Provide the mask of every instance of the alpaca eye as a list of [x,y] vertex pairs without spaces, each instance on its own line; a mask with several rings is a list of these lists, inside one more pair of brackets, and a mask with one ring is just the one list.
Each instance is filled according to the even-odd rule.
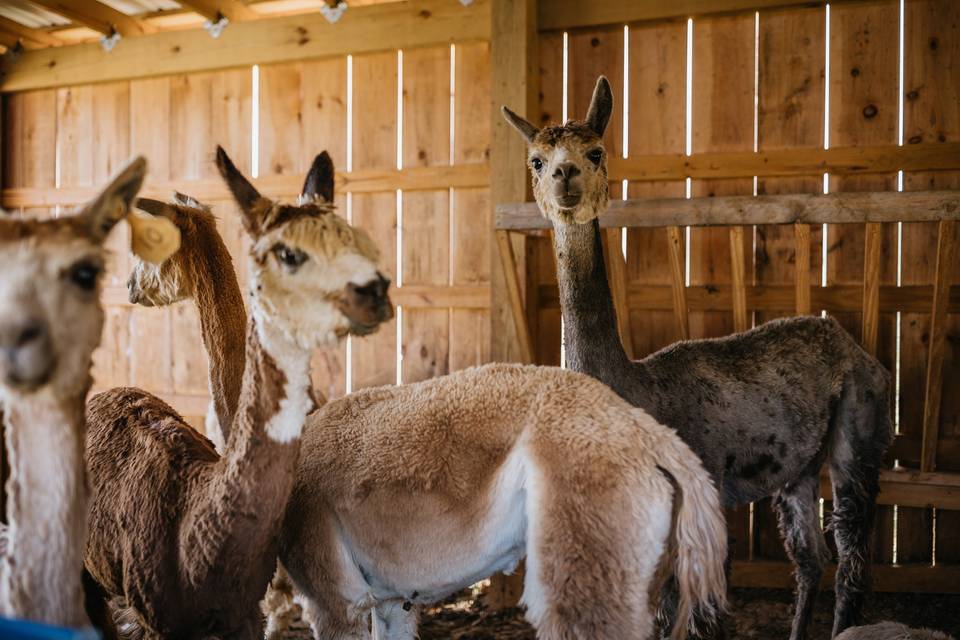
[[97,282],[101,269],[98,265],[88,262],[79,262],[71,267],[68,273],[68,277],[73,284],[86,291],[92,291],[96,288]]
[[308,258],[307,254],[297,249],[291,248],[282,244],[278,244],[273,247],[273,252],[279,262],[288,268],[294,270],[303,264]]
[[530,161],[532,166],[537,173],[540,173],[543,167],[543,161],[539,158],[534,158]]
[[600,149],[594,149],[587,153],[587,157],[595,166],[599,166],[603,156],[603,151]]

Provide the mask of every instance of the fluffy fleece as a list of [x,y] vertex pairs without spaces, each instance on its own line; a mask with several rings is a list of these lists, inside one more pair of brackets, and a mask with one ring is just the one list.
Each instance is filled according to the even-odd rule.
[[882,622],[877,624],[850,628],[836,636],[835,640],[953,640],[953,638],[945,633],[928,629],[911,629],[902,624],[891,622]]
[[[308,418],[296,480],[281,535],[280,556],[317,637],[366,638],[370,612],[389,639],[412,638],[416,612],[396,605],[430,603],[498,570],[509,570],[524,556],[528,565],[524,594],[528,616],[542,638],[615,638],[628,628],[635,637],[651,636],[659,582],[674,572],[681,587],[684,615],[699,606],[705,614],[724,604],[726,535],[717,493],[696,456],[671,432],[591,378],[559,369],[511,365],[487,365],[416,384],[365,390],[331,403]],[[675,637],[685,636],[686,624],[678,626]]]

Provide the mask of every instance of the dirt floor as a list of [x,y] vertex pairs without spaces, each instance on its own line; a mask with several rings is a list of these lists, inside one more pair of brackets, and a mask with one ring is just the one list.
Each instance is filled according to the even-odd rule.
[[[521,610],[514,609],[492,613],[486,612],[470,592],[465,593],[424,614],[420,628],[422,640],[531,640],[535,637],[532,629],[523,619]],[[734,589],[732,593],[731,615],[728,621],[728,632],[730,640],[747,639],[788,639],[792,615],[792,593],[780,590]],[[944,631],[960,637],[960,596],[901,594],[875,594],[868,608],[866,622],[893,620],[917,627],[927,627]],[[833,592],[825,592],[820,595],[815,611],[810,640],[829,640],[832,622]]]

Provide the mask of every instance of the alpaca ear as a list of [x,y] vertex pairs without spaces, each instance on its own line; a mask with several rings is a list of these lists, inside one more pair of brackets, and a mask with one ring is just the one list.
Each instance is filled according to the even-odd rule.
[[175,190],[174,195],[174,202],[179,205],[192,208],[201,209],[206,211],[210,211],[210,206],[201,202],[197,199],[191,196]]
[[521,134],[528,144],[532,143],[539,131],[539,129],[522,117],[518,115],[505,106],[502,106],[501,110],[505,120]]
[[587,124],[597,135],[602,137],[610,119],[613,108],[613,99],[611,87],[609,82],[605,76],[600,76],[597,81],[586,119]]
[[327,203],[333,203],[334,199],[335,171],[332,159],[325,149],[323,152],[316,156],[305,180],[301,194],[301,202],[310,202],[319,197]]
[[126,217],[135,198],[142,186],[147,170],[147,162],[142,156],[138,156],[121,170],[97,198],[82,209],[78,216],[86,225],[91,238],[97,242],[103,242],[116,223]]
[[258,232],[260,224],[260,216],[265,210],[264,203],[268,202],[236,167],[222,147],[218,145],[216,156],[216,165],[221,175],[224,179],[243,213],[243,222],[248,233],[254,234]]

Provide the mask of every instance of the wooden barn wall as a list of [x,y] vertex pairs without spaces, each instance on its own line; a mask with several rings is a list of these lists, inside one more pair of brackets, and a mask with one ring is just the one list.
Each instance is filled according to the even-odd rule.
[[[101,185],[133,154],[144,154],[149,160],[148,183],[168,183],[189,194],[193,183],[219,179],[213,160],[215,145],[222,144],[245,174],[262,178],[280,175],[303,176],[317,152],[328,149],[339,171],[486,164],[489,153],[489,45],[484,42],[469,43],[164,77],[7,94],[3,98],[3,188],[34,187],[53,190]],[[367,386],[420,380],[489,360],[489,308],[472,300],[466,308],[443,306],[457,302],[448,295],[431,296],[455,286],[486,287],[489,281],[491,208],[487,188],[455,188],[402,192],[387,185],[382,192],[337,194],[338,212],[369,232],[380,247],[384,274],[393,281],[395,303],[404,285],[419,285],[415,309],[398,305],[397,317],[372,337],[352,340],[338,349],[317,351],[312,361],[315,386],[330,398]],[[128,305],[125,286],[130,269],[126,225],[120,225],[110,240],[112,255],[105,281],[106,321],[102,344],[95,354],[95,390],[130,384],[158,394],[201,430],[208,402],[207,362],[192,301],[161,310]],[[232,200],[211,201],[243,287],[246,280],[246,239]],[[60,215],[57,207],[27,212],[32,215]]]
[[[540,33],[541,124],[584,116],[597,75],[604,73],[613,85],[616,107],[604,140],[612,158],[644,155],[955,142],[960,138],[960,4],[949,0],[905,0],[902,20],[898,0],[747,11],[736,14]],[[793,285],[795,258],[794,226],[761,225],[751,228],[690,228],[681,233],[688,286],[707,289],[731,284],[735,266],[742,268],[747,285]],[[919,469],[930,322],[929,313],[881,313],[876,356],[895,374],[897,390],[891,410],[896,415],[897,437],[887,464]],[[804,177],[611,183],[612,198],[681,197],[959,188],[960,172],[938,172],[849,177],[814,175]],[[960,512],[886,506],[878,508],[875,561],[884,564],[942,565],[960,562]],[[551,239],[535,236],[528,240],[527,269],[528,315],[538,363],[561,362],[560,322]],[[882,224],[879,241],[881,285],[932,284],[937,251],[937,223]],[[810,280],[816,286],[861,284],[864,277],[865,225],[819,225],[810,229]],[[667,230],[658,228],[612,232],[607,239],[614,260],[624,263],[627,288],[671,283]],[[950,316],[941,405],[937,470],[960,471],[960,318]],[[786,560],[769,500],[728,512],[735,559]],[[638,359],[678,339],[672,311],[630,305],[627,346]],[[689,314],[691,338],[727,335],[736,329],[729,300]],[[774,311],[748,311],[747,327],[795,313],[792,307]],[[837,316],[854,337],[861,338],[861,314],[817,309]],[[828,524],[831,504],[825,494],[824,515]],[[743,265],[733,265],[732,256],[742,251]],[[955,267],[952,282],[960,282],[960,268]]]

